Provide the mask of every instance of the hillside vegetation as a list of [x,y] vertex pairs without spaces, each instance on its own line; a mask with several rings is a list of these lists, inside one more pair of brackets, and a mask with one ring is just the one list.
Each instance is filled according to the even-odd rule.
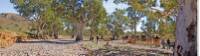
[[23,17],[18,15],[19,14],[9,13],[1,13],[0,16],[0,30],[3,31],[10,31],[23,33],[27,32],[30,26],[30,22]]

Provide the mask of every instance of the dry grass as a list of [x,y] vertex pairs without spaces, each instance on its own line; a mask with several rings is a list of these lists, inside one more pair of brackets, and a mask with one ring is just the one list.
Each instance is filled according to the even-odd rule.
[[14,44],[16,41],[16,35],[18,35],[14,32],[0,32],[0,46],[1,48],[5,48],[10,46]]
[[105,48],[105,46],[103,46],[107,43],[105,42],[97,42],[99,43],[89,41],[88,42],[84,42],[83,44],[83,48],[84,47],[90,50],[96,50],[101,48]]
[[17,32],[26,32],[29,28],[31,25],[31,23],[23,17],[13,13],[3,13],[1,14],[0,15],[0,30],[2,31],[3,30],[7,30]]

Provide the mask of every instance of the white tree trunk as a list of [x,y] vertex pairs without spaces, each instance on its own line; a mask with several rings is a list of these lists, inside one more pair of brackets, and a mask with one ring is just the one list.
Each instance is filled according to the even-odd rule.
[[176,41],[175,45],[174,56],[197,56],[197,1],[195,0],[180,0],[177,2],[179,2],[178,17],[177,15],[176,24]]

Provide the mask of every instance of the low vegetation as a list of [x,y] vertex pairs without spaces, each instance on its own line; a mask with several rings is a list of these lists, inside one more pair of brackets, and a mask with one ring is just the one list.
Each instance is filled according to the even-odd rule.
[[1,48],[5,48],[11,46],[15,43],[17,38],[16,39],[17,34],[14,32],[0,32],[0,46]]

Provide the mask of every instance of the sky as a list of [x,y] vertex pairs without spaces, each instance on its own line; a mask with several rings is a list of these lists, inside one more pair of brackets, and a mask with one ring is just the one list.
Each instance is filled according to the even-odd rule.
[[[105,8],[107,13],[110,14],[115,11],[116,8],[123,9],[127,8],[129,6],[124,4],[119,4],[117,5],[113,3],[113,0],[108,0],[106,3],[104,0],[103,5]],[[10,0],[1,0],[0,3],[0,13],[4,13],[7,12],[5,13],[9,12],[13,13],[17,13],[18,12],[14,9],[14,5],[10,3]]]
[[10,0],[1,0],[0,3],[0,13],[16,13],[18,12],[14,9],[14,5],[10,3]]
[[[104,0],[103,5],[105,8],[108,15],[112,14],[115,10],[116,8],[119,9],[125,9],[129,7],[127,4],[116,4],[112,2],[115,0],[107,0],[109,1],[105,1]],[[142,17],[139,23],[137,24],[136,31],[143,31],[141,30],[142,24],[141,22],[143,21],[146,21],[147,17]],[[132,30],[128,29],[126,30],[124,31],[126,32],[130,31]]]
[[115,0],[107,0],[109,1],[104,1],[103,4],[104,8],[105,6],[106,11],[109,15],[113,13],[114,12],[116,8],[121,9],[125,9],[129,7],[128,5],[124,4],[116,4],[112,2]]
[[[115,10],[116,8],[121,9],[125,9],[129,7],[128,5],[124,4],[114,4],[113,1],[115,0],[109,0],[105,2],[104,0],[103,5],[104,6],[108,15],[112,14]],[[1,0],[0,3],[0,13],[17,13],[18,15],[18,12],[14,9],[14,5],[10,3],[10,0]],[[143,31],[139,28],[141,28],[141,23],[138,23],[137,31]],[[141,17],[141,20],[145,20],[146,18],[147,17],[143,17],[142,19]],[[128,29],[128,31],[129,31],[129,30]]]

